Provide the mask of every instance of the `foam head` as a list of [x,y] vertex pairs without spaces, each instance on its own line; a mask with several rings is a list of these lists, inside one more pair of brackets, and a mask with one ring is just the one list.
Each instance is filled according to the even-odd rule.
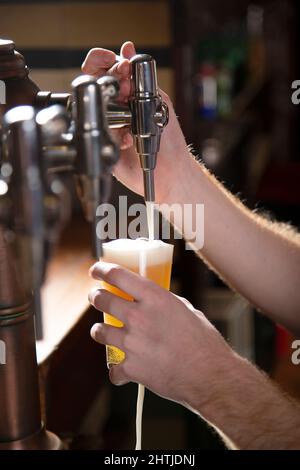
[[170,262],[172,259],[173,249],[173,245],[165,243],[160,240],[149,240],[142,238],[133,240],[131,239],[118,239],[103,244],[103,250],[105,261],[119,264],[133,269],[139,265],[141,256],[147,259],[146,260],[147,266],[164,264]]

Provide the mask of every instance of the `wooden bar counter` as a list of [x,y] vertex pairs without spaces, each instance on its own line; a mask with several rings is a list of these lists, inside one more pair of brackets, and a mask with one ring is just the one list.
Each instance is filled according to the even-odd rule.
[[[88,302],[88,291],[97,284],[88,275],[88,270],[94,261],[91,256],[89,233],[89,226],[83,219],[76,218],[63,234],[60,244],[56,249],[48,266],[46,280],[42,294],[44,329],[44,339],[37,342],[37,353],[40,375],[43,418],[48,428],[70,442],[77,438],[83,431],[84,424],[96,402],[100,408],[97,425],[98,429],[107,410],[100,409],[107,406],[107,373],[104,348],[93,341],[90,336],[90,328],[97,321],[102,321],[101,314],[91,307]],[[91,423],[88,434],[93,427]]]

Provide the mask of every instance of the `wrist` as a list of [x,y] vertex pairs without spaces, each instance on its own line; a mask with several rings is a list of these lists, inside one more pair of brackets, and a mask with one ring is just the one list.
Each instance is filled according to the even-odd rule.
[[248,374],[248,369],[253,367],[248,362],[236,354],[230,347],[224,349],[222,355],[219,356],[214,358],[214,363],[207,364],[208,372],[202,378],[201,373],[198,381],[194,381],[194,387],[191,387],[187,394],[186,401],[186,406],[204,417],[208,421],[218,426],[225,419],[229,409],[236,406],[236,399],[240,399],[242,392],[240,379],[245,375],[245,368]]
[[195,176],[195,165],[200,166],[194,159],[186,146],[184,150],[172,156],[173,161],[169,164],[169,168],[165,169],[166,180],[162,182],[157,201],[160,204],[165,204],[182,203],[190,202],[191,194],[191,185],[192,181]]

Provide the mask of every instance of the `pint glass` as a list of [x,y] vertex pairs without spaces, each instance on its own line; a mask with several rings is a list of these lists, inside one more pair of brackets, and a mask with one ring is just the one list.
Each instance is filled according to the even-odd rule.
[[[130,270],[150,279],[165,289],[169,290],[171,274],[173,251],[173,245],[165,243],[159,240],[135,239],[137,240],[127,239],[119,239],[103,244],[103,261],[118,264]],[[109,344],[106,348],[107,366],[118,364],[123,361],[125,357],[125,353],[118,348]],[[127,300],[134,300],[131,296],[115,287],[103,282],[103,286],[109,291]],[[115,327],[122,327],[123,323],[108,312],[104,312],[104,322]]]

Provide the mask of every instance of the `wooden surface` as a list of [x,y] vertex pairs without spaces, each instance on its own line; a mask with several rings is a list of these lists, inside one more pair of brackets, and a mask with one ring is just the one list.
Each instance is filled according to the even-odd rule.
[[46,281],[42,294],[42,300],[44,331],[44,339],[37,342],[37,355],[39,364],[43,363],[60,345],[66,336],[70,334],[76,325],[87,311],[89,307],[88,298],[88,293],[91,287],[97,285],[88,275],[88,270],[94,261],[91,256],[88,225],[83,221],[79,219],[73,222],[63,235],[60,246],[56,249],[48,267]]
[[[37,354],[39,366],[42,417],[48,429],[59,435],[67,445],[83,448],[101,448],[106,416],[109,411],[108,397],[105,400],[108,378],[104,347],[96,343],[90,336],[90,329],[95,322],[102,321],[102,314],[90,306],[88,299],[88,293],[91,287],[98,284],[88,276],[88,269],[94,262],[91,256],[90,227],[84,219],[76,217],[70,224],[63,234],[48,266],[46,281],[42,294],[42,301],[44,325],[44,339],[37,342]],[[83,424],[89,419],[88,430]],[[91,412],[94,418],[91,426]],[[95,402],[98,408],[95,414]]]

